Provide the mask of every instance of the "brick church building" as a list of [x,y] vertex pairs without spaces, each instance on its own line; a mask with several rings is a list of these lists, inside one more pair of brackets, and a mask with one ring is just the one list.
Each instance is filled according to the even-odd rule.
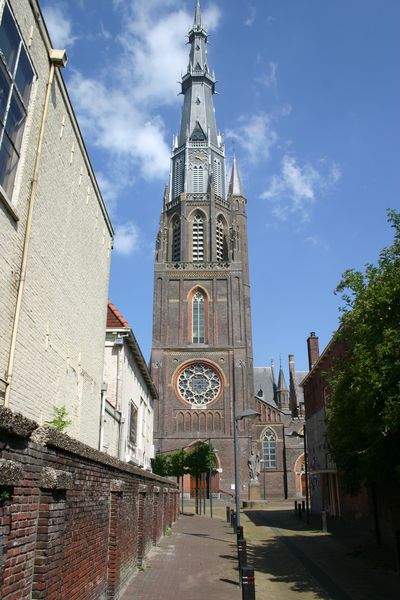
[[[238,434],[241,492],[243,499],[249,495],[249,476],[248,461],[252,448],[260,455],[262,468],[265,452],[276,457],[267,464],[264,484],[260,473],[260,487],[272,485],[275,495],[282,496],[295,488],[295,483],[287,483],[288,463],[281,455],[285,450],[284,426],[295,416],[297,431],[301,425],[293,403],[289,404],[289,390],[280,389],[282,371],[276,386],[272,371],[253,368],[246,208],[247,202],[235,158],[229,179],[227,179],[224,140],[217,128],[213,99],[217,82],[208,62],[207,47],[207,32],[201,20],[200,4],[197,0],[194,22],[189,32],[190,53],[187,71],[182,78],[181,86],[184,102],[179,134],[174,137],[169,185],[166,186],[156,245],[154,276],[154,302],[151,374],[159,393],[159,400],[156,404],[154,437],[156,452],[166,452],[210,440],[216,451],[212,490],[216,493],[234,493],[233,427],[235,414],[239,415],[247,408],[258,409],[261,415],[257,422],[240,421]],[[290,459],[291,469],[301,453],[301,448],[293,451],[297,459]],[[298,391],[297,383],[293,383],[292,399]]]

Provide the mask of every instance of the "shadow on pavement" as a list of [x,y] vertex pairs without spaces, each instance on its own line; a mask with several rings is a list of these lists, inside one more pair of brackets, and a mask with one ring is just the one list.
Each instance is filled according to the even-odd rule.
[[[357,541],[354,537],[343,543],[332,534],[324,535],[320,529],[306,529],[305,519],[300,520],[289,510],[251,510],[243,512],[255,527],[266,526],[272,528],[274,535],[248,545],[247,553],[249,561],[254,567],[255,571],[266,573],[271,583],[288,583],[292,591],[302,593],[314,593],[316,598],[330,600],[376,599],[395,600],[400,599],[400,583],[392,572],[378,571],[380,565],[369,565],[360,558],[359,552],[351,549]],[[351,581],[346,580],[347,575]]]

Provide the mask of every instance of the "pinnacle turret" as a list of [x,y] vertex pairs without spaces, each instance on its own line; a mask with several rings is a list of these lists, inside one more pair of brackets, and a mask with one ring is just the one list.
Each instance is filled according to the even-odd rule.
[[233,196],[239,196],[245,198],[245,196],[239,172],[237,165],[236,157],[234,156],[229,186],[228,197]]

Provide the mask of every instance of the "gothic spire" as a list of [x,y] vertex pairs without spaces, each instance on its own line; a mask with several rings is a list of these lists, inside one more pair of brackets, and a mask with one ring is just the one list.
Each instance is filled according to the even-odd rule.
[[200,0],[196,0],[196,9],[194,23],[194,27],[199,28],[201,28],[201,17]]
[[282,367],[280,367],[278,381],[278,391],[280,392],[284,391],[287,392],[288,390],[284,375]]
[[240,196],[245,198],[245,196],[238,169],[237,165],[236,156],[234,155],[232,168],[229,186],[228,196]]
[[186,74],[182,77],[182,93],[185,97],[178,146],[182,145],[189,141],[208,141],[216,147],[220,147],[220,141],[217,130],[212,96],[215,92],[215,85],[216,81],[208,66],[207,46],[207,31],[201,20],[200,2],[197,0],[194,21],[188,35],[190,46],[189,62]]

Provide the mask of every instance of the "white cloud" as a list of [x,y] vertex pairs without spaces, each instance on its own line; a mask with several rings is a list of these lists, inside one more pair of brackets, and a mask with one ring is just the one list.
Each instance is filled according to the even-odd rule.
[[59,4],[56,4],[44,6],[43,11],[47,27],[54,47],[64,49],[72,46],[78,37],[72,35],[72,24],[66,13],[65,7],[63,3]]
[[244,24],[246,26],[251,27],[253,24],[255,20],[256,16],[256,10],[254,6],[250,6],[249,9],[249,13],[247,18],[245,19]]
[[291,213],[298,213],[303,221],[308,220],[311,206],[317,201],[317,196],[326,193],[341,177],[340,167],[335,163],[331,163],[325,159],[321,159],[318,164],[318,168],[309,163],[300,166],[293,156],[285,155],[282,160],[281,173],[273,176],[270,180],[268,188],[261,194],[261,198],[273,201],[272,213],[276,218],[285,221]]
[[237,127],[226,131],[226,137],[235,140],[246,154],[248,159],[253,163],[269,159],[271,150],[278,140],[278,135],[274,127],[274,122],[280,117],[289,115],[292,107],[285,105],[275,112],[269,113],[261,112],[254,115],[243,115],[239,118]]
[[260,76],[256,78],[257,82],[267,87],[267,88],[271,88],[276,87],[277,83],[277,74],[278,64],[272,61],[269,61],[268,68],[267,72]]
[[114,250],[119,254],[126,256],[130,255],[139,248],[139,231],[136,225],[132,222],[129,222],[116,226],[115,229]]
[[[113,5],[121,19],[121,33],[116,41],[118,48],[114,64],[95,77],[85,77],[77,71],[71,75],[69,86],[81,124],[91,142],[111,157],[109,172],[105,174],[109,180],[121,186],[121,178],[114,174],[119,165],[133,166],[142,178],[164,180],[169,170],[170,149],[165,140],[167,132],[158,110],[162,104],[168,105],[182,101],[176,96],[179,89],[177,81],[181,72],[186,70],[188,53],[185,36],[193,21],[193,12],[185,12],[184,1],[166,0],[114,0]],[[203,14],[203,21],[211,30],[217,28],[221,15],[219,8],[212,3]]]

